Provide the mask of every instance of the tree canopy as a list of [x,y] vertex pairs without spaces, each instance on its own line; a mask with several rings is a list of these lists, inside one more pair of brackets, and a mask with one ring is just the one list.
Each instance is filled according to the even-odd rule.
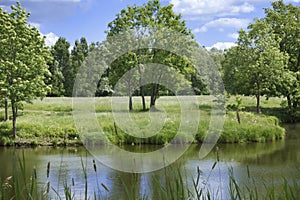
[[[139,49],[127,53],[131,56],[124,56],[123,59],[128,59],[132,58],[138,60],[129,62],[125,60],[116,62],[110,66],[110,73],[115,75],[121,71],[128,70],[128,64],[130,64],[131,68],[138,67],[139,75],[139,82],[140,94],[142,98],[143,110],[146,110],[144,95],[146,93],[150,95],[150,107],[155,106],[155,103],[161,89],[159,82],[146,85],[143,84],[143,74],[148,71],[145,68],[147,63],[157,63],[164,64],[186,74],[192,72],[193,68],[190,63],[190,62],[183,58],[165,50],[156,48],[150,48],[151,46],[156,46],[173,45],[174,48],[181,48],[187,51],[191,51],[193,45],[197,47],[197,43],[193,39],[193,35],[190,29],[187,28],[185,22],[180,15],[175,14],[172,9],[173,5],[163,6],[162,7],[159,0],[151,0],[142,6],[129,6],[116,15],[116,18],[108,24],[107,37],[112,37],[121,33],[127,32],[131,32],[130,42],[135,41],[137,47],[148,45],[148,49],[137,48]],[[186,41],[169,41],[165,39],[166,35],[159,35],[157,30],[172,30],[186,36]],[[108,51],[115,52],[116,50],[115,46],[111,47],[107,45]],[[120,44],[119,46],[124,46],[124,44]]]
[[0,29],[0,77],[1,75],[0,84],[1,94],[10,101],[12,109],[13,119],[13,132],[15,137],[17,136],[16,127],[16,121],[18,109],[22,107],[22,102],[30,102],[37,97],[44,97],[50,91],[51,87],[46,84],[46,77],[50,77],[50,74],[47,63],[52,59],[48,48],[46,48],[44,40],[40,33],[36,28],[29,25],[27,21],[29,15],[21,6],[19,2],[17,5],[11,7],[13,12],[7,13],[0,8],[0,20],[1,24]]
[[288,102],[289,114],[293,115],[299,105],[299,61],[300,57],[299,28],[299,7],[291,5],[285,5],[282,0],[272,2],[272,8],[265,9],[265,17],[256,20],[248,26],[248,31],[242,30],[239,33],[238,46],[232,48],[227,51],[223,62],[224,78],[225,85],[228,92],[233,94],[254,95],[257,100],[257,112],[260,113],[260,96],[282,96],[286,97]]

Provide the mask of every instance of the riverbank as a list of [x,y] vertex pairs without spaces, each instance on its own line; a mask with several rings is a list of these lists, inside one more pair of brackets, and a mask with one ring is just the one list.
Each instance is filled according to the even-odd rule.
[[[42,145],[53,146],[74,146],[83,145],[74,123],[72,112],[72,98],[46,98],[42,101],[34,101],[33,104],[24,104],[24,110],[19,111],[19,115],[17,121],[18,138],[14,140],[11,136],[11,121],[5,122],[0,122],[0,145],[7,145],[30,146]],[[269,101],[262,101],[262,105],[263,109],[267,109],[268,113],[258,115],[247,111],[240,112],[240,124],[238,123],[235,111],[227,111],[226,119],[224,125],[223,132],[218,141],[221,143],[236,143],[259,142],[273,141],[285,138],[285,130],[279,126],[280,120],[273,116],[267,116],[271,111],[280,108],[280,99],[271,98]],[[153,136],[139,139],[125,133],[125,131],[116,125],[113,117],[110,98],[97,98],[95,102],[95,113],[99,123],[107,138],[112,142],[116,144],[157,144],[162,145],[168,143],[178,131],[180,123],[180,116],[181,112],[179,104],[175,97],[161,97],[158,101],[158,108],[164,111],[166,119],[162,128],[158,133]],[[204,139],[210,123],[211,103],[211,96],[198,96],[200,106],[192,108],[189,112],[196,112],[200,111],[200,118],[198,130],[195,139],[191,140],[190,136],[182,135],[178,142],[191,141],[195,143],[201,143]],[[149,112],[140,112],[140,97],[133,98],[134,111],[130,115],[134,122],[142,126],[146,126],[149,122]],[[248,97],[243,98],[245,110],[251,110],[252,99]],[[164,112],[158,112],[153,115],[161,116]],[[145,135],[153,135],[150,129]],[[0,114],[0,119],[2,119],[3,112],[1,109]],[[233,103],[232,98],[227,104]]]

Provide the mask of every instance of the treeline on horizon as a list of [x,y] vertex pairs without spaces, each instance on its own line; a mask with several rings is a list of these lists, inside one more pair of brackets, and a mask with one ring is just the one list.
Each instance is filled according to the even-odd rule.
[[[300,103],[300,36],[299,7],[291,4],[286,4],[281,0],[272,2],[272,8],[265,8],[265,16],[250,23],[247,30],[240,30],[237,45],[224,51],[213,48],[207,51],[214,61],[221,73],[227,94],[238,95],[256,96],[256,112],[260,114],[260,102],[262,97],[283,97],[286,99],[282,104],[286,109],[292,120],[298,115]],[[101,46],[101,43],[92,43],[89,45],[84,37],[75,42],[74,48],[69,52],[70,43],[64,38],[60,38],[51,49],[54,60],[52,64],[52,74],[58,71],[56,79],[53,78],[51,83],[53,87],[52,92],[47,95],[52,96],[72,96],[72,92],[74,80],[77,71],[81,64],[90,52],[97,46]],[[142,7],[132,6],[122,10],[108,26],[107,35],[110,36],[117,34],[122,30],[133,29],[140,31],[139,27],[144,23],[152,27],[154,26],[150,20],[147,21],[141,16],[150,10],[155,10],[151,14],[152,19],[156,17],[156,13],[163,12],[161,21],[168,21],[168,23],[159,22],[164,25],[175,30],[182,29],[184,34],[193,39],[193,34],[186,26],[180,15],[176,15],[172,10],[172,6],[161,7],[158,1],[150,1]],[[117,67],[112,65],[101,78],[101,82],[94,96],[109,96],[113,94],[113,89],[117,79],[121,77],[130,67],[126,66],[127,62],[123,59],[121,63],[116,61]],[[208,95],[210,91],[202,77],[192,70],[185,70],[189,72],[184,74],[185,78],[189,83],[193,89],[196,95]],[[127,60],[134,60],[136,65],[142,64],[142,57],[147,53],[134,52],[136,58],[126,57]],[[132,95],[136,96],[141,95],[141,89],[145,95],[150,96],[152,92],[152,87],[145,87],[135,91]],[[175,94],[164,87],[159,87],[159,95],[173,95]],[[116,75],[117,68],[125,68],[121,73]],[[176,67],[179,69],[192,67],[185,63],[183,64],[187,66]],[[174,19],[172,22],[166,18]],[[166,64],[172,66],[172,62]],[[158,61],[154,59],[149,62]],[[140,20],[140,24],[136,22]]]

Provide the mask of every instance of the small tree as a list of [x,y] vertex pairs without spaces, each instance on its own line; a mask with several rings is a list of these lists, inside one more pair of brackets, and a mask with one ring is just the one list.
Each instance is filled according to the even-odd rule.
[[45,43],[40,33],[36,28],[29,25],[27,21],[29,14],[21,6],[19,2],[17,5],[12,7],[12,12],[10,13],[0,10],[0,19],[1,23],[0,34],[1,61],[0,64],[1,76],[0,87],[2,91],[5,91],[7,99],[9,99],[11,104],[12,112],[13,133],[15,138],[17,135],[17,129],[16,122],[18,114],[18,108],[22,107],[22,102],[30,102],[35,98],[40,97],[44,97],[51,88],[45,84],[45,78],[50,76],[48,69],[47,63],[51,58],[49,50],[45,47]]

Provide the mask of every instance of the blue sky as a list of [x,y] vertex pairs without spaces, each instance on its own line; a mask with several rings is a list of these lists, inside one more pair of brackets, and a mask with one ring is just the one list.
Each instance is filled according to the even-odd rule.
[[[22,5],[32,15],[29,19],[30,23],[38,28],[47,37],[46,41],[48,45],[54,44],[60,36],[64,37],[73,45],[75,40],[83,36],[87,38],[88,42],[102,41],[105,37],[104,31],[107,30],[107,24],[114,19],[116,14],[120,12],[120,10],[128,5],[143,5],[147,0],[53,0],[20,0]],[[246,1],[238,0],[161,0],[161,5],[173,4],[175,13],[181,13],[188,26],[193,32],[197,40],[202,46],[211,47],[216,47],[220,49],[227,48],[235,44],[237,36],[237,31],[243,28],[245,29],[250,22],[255,18],[259,18],[264,16],[263,8],[270,7],[271,1],[265,0],[250,0]],[[10,5],[14,4],[16,0],[0,0],[0,6],[5,9],[9,10]],[[300,0],[285,0],[286,3],[290,3],[300,6]]]

